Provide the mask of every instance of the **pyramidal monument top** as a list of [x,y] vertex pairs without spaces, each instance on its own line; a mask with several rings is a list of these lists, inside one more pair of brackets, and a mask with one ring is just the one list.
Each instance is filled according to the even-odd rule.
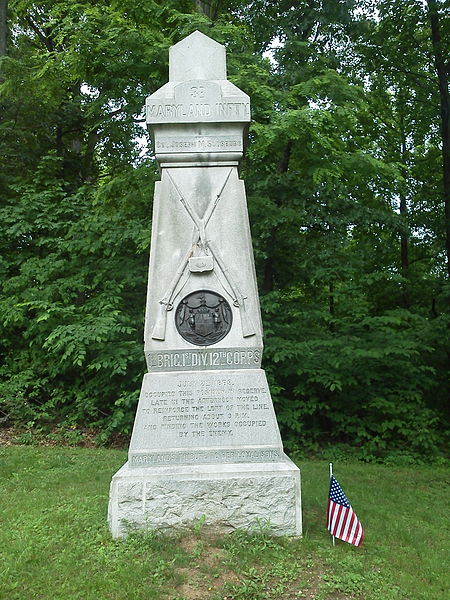
[[226,56],[225,47],[199,31],[196,31],[191,34],[170,48],[169,53],[169,81],[178,82],[193,80],[226,80]]
[[[250,119],[250,98],[231,82],[227,80],[225,47],[199,31],[195,31],[169,49],[169,81],[146,99],[146,116],[147,124],[152,127],[153,134],[157,139],[159,130],[154,128],[155,125],[187,123],[248,123]],[[238,132],[242,142],[242,131]]]

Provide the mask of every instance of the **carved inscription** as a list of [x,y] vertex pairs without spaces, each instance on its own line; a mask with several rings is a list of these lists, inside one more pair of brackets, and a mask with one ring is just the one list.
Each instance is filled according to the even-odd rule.
[[167,137],[157,137],[155,141],[155,152],[160,153],[207,152],[224,152],[236,151],[240,152],[244,149],[241,136],[189,136]]
[[247,449],[211,450],[204,451],[200,450],[192,451],[138,453],[131,454],[130,458],[132,466],[162,465],[177,464],[196,464],[200,463],[207,464],[211,464],[223,462],[231,463],[252,462],[275,462],[282,459],[283,453],[280,449],[274,448],[266,449]]
[[230,348],[225,350],[213,349],[158,352],[147,352],[146,354],[148,367],[149,371],[162,371],[210,369],[258,368],[261,363],[261,350],[258,348],[246,349],[247,350]]
[[[268,393],[265,387],[236,389],[231,379],[216,379],[212,380],[188,378],[179,382],[176,389],[143,392],[147,406],[140,411],[144,430],[156,430],[177,432],[178,437],[203,438],[232,437],[243,428],[266,427],[265,412],[269,410]],[[147,423],[145,417],[150,417],[153,422]]]
[[[160,374],[147,377],[152,387],[143,388],[137,414],[138,431],[133,432],[133,437],[139,441],[140,452],[133,453],[132,448],[129,456],[148,455],[149,464],[158,464],[158,458],[152,453],[161,454],[159,448],[165,448],[165,454],[184,452],[209,452],[208,447],[215,451],[214,461],[231,462],[234,457],[245,459],[245,452],[256,452],[255,456],[248,454],[248,460],[254,460],[261,453],[261,460],[269,460],[264,448],[281,446],[269,391],[265,381],[258,378],[258,384],[252,383],[252,378],[248,379],[243,371],[223,371],[216,374],[212,372],[207,376],[194,373],[178,373],[177,377]],[[233,453],[218,458],[217,451],[221,447]],[[239,446],[249,446],[254,448],[246,449]],[[235,456],[237,451],[244,453]]]
[[250,104],[248,96],[244,94],[222,96],[222,89],[215,81],[193,80],[189,82],[183,82],[175,86],[172,99],[147,97],[146,109],[147,123],[206,122],[210,121],[233,122],[246,122],[250,120]]
[[160,123],[164,122],[168,123],[187,122],[246,122],[250,120],[250,103],[245,101],[226,101],[211,103],[199,101],[186,103],[186,102],[175,103],[170,101],[166,102],[147,99],[146,114],[147,123]]

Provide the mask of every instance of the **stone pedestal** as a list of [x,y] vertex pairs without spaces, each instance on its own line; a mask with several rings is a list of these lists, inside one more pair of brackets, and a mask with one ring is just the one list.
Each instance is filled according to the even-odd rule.
[[221,533],[227,533],[239,528],[248,531],[269,531],[275,535],[301,536],[300,481],[299,469],[286,457],[282,461],[267,463],[209,464],[169,467],[131,468],[128,462],[114,475],[111,486],[109,512],[109,526],[113,537],[121,537],[134,529],[156,529],[165,531],[188,527],[200,521],[209,529]]
[[300,472],[285,455],[264,370],[260,369],[263,346],[262,327],[244,185],[237,172],[243,149],[243,132],[250,119],[249,97],[226,79],[225,48],[197,31],[170,49],[170,81],[147,99],[147,120],[152,132],[156,157],[162,177],[155,190],[145,328],[145,350],[148,372],[144,377],[127,462],[112,478],[109,508],[109,525],[113,536],[123,536],[131,528],[172,529],[191,525],[198,519],[217,530],[267,528],[277,535],[301,535]]

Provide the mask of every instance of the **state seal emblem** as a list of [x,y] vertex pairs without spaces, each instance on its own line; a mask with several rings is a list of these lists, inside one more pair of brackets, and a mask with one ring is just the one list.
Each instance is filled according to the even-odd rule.
[[206,346],[214,344],[224,338],[231,329],[232,321],[232,310],[227,300],[216,292],[205,290],[201,290],[192,293],[183,298],[179,304],[175,312],[175,319],[176,327],[180,335],[188,342],[200,346]]

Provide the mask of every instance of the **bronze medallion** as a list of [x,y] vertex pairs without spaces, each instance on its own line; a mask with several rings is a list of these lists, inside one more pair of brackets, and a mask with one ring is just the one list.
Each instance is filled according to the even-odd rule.
[[223,339],[231,329],[232,321],[232,311],[230,306],[226,299],[217,293],[209,290],[202,290],[191,293],[181,300],[175,312],[175,321],[177,329],[181,336],[187,341],[195,345],[202,346],[206,346],[214,344]]

